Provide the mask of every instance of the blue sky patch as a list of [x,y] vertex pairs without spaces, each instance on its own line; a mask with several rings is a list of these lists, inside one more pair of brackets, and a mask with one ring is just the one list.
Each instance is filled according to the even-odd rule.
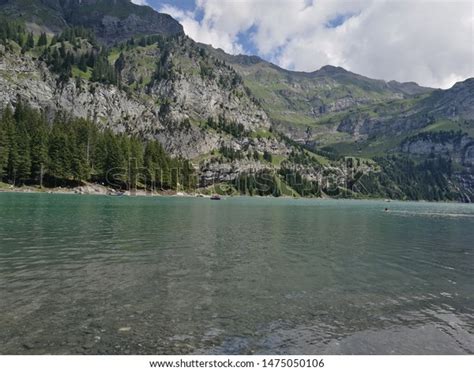
[[340,14],[329,20],[326,24],[326,28],[336,28],[344,24],[348,19],[352,18],[355,14],[351,14],[353,13],[349,14]]

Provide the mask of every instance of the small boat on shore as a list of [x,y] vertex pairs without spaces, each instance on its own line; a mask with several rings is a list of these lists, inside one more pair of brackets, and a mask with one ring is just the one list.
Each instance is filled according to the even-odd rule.
[[107,195],[117,197],[122,197],[126,195],[126,193],[122,191],[118,191],[116,192],[112,192]]
[[216,194],[216,195],[211,196],[211,200],[216,201],[222,200],[221,199],[221,197],[220,196]]

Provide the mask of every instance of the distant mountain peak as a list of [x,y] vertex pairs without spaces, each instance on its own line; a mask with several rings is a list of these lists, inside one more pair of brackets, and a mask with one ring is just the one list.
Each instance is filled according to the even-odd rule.
[[350,72],[339,66],[328,65],[326,65],[322,67],[316,72],[335,73],[348,72]]

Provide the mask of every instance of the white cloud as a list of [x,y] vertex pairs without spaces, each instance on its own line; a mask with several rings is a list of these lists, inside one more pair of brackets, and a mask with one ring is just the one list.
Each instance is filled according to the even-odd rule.
[[170,14],[182,24],[187,35],[188,35],[197,41],[215,46],[223,49],[229,53],[236,54],[244,52],[244,49],[235,40],[235,35],[233,35],[228,32],[222,32],[220,28],[209,22],[204,21],[202,22],[197,21],[195,13],[183,11],[172,6],[166,5],[160,9],[160,12]]
[[[283,67],[307,71],[311,71],[327,64],[337,65],[367,76],[389,80],[414,81],[428,86],[449,87],[455,82],[474,76],[474,1],[451,0],[440,1],[432,0],[234,0],[230,1],[214,0],[196,0],[196,12],[186,12],[169,5],[164,6],[159,10],[173,15],[182,23],[187,34],[194,39],[223,49],[234,54],[244,52],[245,48],[239,40],[239,34],[247,33],[258,53]],[[342,25],[333,28],[327,26],[331,21],[342,16],[349,17]],[[198,20],[197,14],[203,14],[203,18]]]
[[139,5],[149,5],[147,0],[131,0],[132,2],[133,3]]

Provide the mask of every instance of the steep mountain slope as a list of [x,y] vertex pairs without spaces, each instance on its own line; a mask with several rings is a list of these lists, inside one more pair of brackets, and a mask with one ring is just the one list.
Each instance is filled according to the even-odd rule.
[[402,99],[431,92],[433,89],[421,87],[414,83],[400,83],[393,81],[388,83],[384,81],[371,79],[349,72],[340,67],[326,66],[317,71],[310,73],[288,71],[265,61],[257,57],[237,56],[229,56],[221,50],[213,50],[216,56],[227,61],[243,76],[246,84],[252,92],[260,101],[276,125],[298,139],[306,134],[307,127],[317,126],[320,120],[329,115],[372,104]]
[[122,41],[134,36],[140,35],[159,34],[166,35],[183,34],[183,28],[178,22],[168,15],[155,12],[152,8],[133,4],[128,0],[40,0],[36,1],[26,0],[0,0],[0,15],[25,21],[38,26],[42,30],[52,32],[59,32],[70,26],[81,26],[93,29],[98,39],[108,44]]
[[[34,55],[38,50],[22,55],[18,47],[10,45],[6,48],[0,46],[1,59],[0,66],[0,106],[14,104],[19,98],[33,106],[51,112],[60,109],[78,117],[91,119],[103,127],[110,127],[117,131],[149,137],[158,137],[169,151],[176,155],[192,158],[217,150],[225,143],[229,146],[240,146],[239,134],[257,132],[268,132],[270,123],[265,112],[258,107],[247,93],[235,71],[204,54],[185,36],[164,40],[148,45],[123,46],[110,52],[109,59],[113,63],[120,59],[120,69],[114,70],[120,77],[120,85],[94,81],[90,66],[84,73],[74,64],[71,72],[76,78],[56,76],[43,58],[37,59]],[[93,53],[94,47],[88,43],[82,53]],[[249,145],[265,148],[266,144],[257,144],[252,138]],[[49,47],[53,52],[60,47],[59,43]],[[220,126],[213,128],[209,120],[216,123]],[[272,147],[279,148],[275,142]]]
[[451,122],[451,129],[463,129],[458,125],[465,126],[466,132],[470,133],[469,124],[474,118],[474,79],[470,79],[458,83],[449,90],[438,90],[425,97],[406,101],[402,108],[393,103],[389,108],[380,105],[370,106],[370,111],[361,109],[356,112],[351,112],[342,118],[337,130],[355,135],[402,135],[444,122],[445,130]]
[[[103,1],[99,0],[47,0],[35,2],[23,0],[0,0],[0,12],[16,19],[36,22],[27,26],[37,34],[30,34],[21,24],[4,22],[0,27],[0,110],[22,102],[40,110],[51,119],[59,112],[93,121],[101,130],[109,129],[148,141],[156,138],[171,155],[192,159],[201,187],[224,182],[229,193],[349,197],[368,196],[438,200],[443,199],[469,201],[474,199],[473,152],[473,80],[469,80],[445,91],[436,91],[410,83],[386,82],[367,78],[337,67],[327,66],[313,73],[286,71],[257,57],[232,56],[193,41],[183,34],[181,26],[174,20],[160,24],[157,19],[169,19],[147,7],[137,7],[128,0]],[[39,34],[47,24],[50,29],[65,30],[54,37]]]
[[461,119],[470,120],[474,120],[474,77],[461,82],[456,83],[451,89],[445,90],[440,90],[435,92],[422,102],[425,110],[437,118],[451,119],[456,120]]
[[317,71],[310,73],[287,71],[256,57],[228,55],[221,50],[214,50],[207,45],[208,50],[229,63],[243,76],[245,84],[267,112],[274,126],[298,142],[312,149],[323,149],[343,155],[371,157],[399,151],[402,141],[421,132],[460,131],[470,136],[474,134],[473,110],[474,88],[472,79],[461,82],[447,90],[437,90],[420,86],[414,82],[402,83],[394,81],[387,82],[368,78],[350,72],[338,67],[326,66]]

